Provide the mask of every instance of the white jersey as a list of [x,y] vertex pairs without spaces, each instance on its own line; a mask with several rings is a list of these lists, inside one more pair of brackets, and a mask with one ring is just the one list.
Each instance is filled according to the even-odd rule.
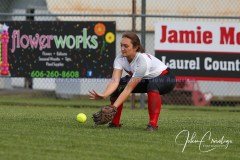
[[115,58],[114,65],[114,69],[117,69],[124,70],[133,77],[137,77],[145,79],[150,79],[159,76],[163,71],[167,69],[167,66],[161,61],[152,55],[145,53],[140,53],[138,52],[130,64],[127,59],[127,58],[121,55],[119,55]]

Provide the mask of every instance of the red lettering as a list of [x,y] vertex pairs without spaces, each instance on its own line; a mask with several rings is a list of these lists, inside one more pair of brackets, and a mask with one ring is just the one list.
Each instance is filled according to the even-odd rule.
[[240,45],[240,32],[238,32],[237,35],[237,41],[236,39],[237,43],[238,44]]
[[167,32],[166,34],[167,30],[166,32],[167,28],[167,26],[162,26],[162,37],[160,41],[161,42],[163,43],[166,42],[166,38]]
[[168,39],[169,43],[178,43],[177,31],[173,30],[170,30],[169,33],[169,38]]
[[183,43],[195,43],[195,37],[194,33],[195,35],[194,31],[179,31],[180,41],[178,42]]
[[235,28],[231,27],[230,27],[228,31],[227,30],[225,27],[220,27],[220,44],[229,44],[234,45],[234,36]]
[[212,32],[208,31],[205,31],[203,34],[203,42],[206,44],[211,44],[212,42]]
[[197,42],[195,42],[200,44],[201,42],[202,44],[201,39],[201,27],[199,25],[197,28]]
[[160,41],[162,43],[168,42],[171,43],[190,43],[194,44],[196,43],[200,44],[203,43],[208,44],[212,43],[212,32],[208,31],[206,31],[202,32],[200,26],[197,26],[197,30],[196,31],[194,30],[167,30],[167,26],[162,26],[161,29],[162,29],[162,33]]

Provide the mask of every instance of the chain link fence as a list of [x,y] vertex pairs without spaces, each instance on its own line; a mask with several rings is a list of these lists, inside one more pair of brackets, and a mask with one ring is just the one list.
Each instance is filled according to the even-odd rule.
[[[101,1],[91,0],[86,1],[80,0],[1,0],[0,11],[0,15],[1,21],[77,21],[116,21],[116,55],[120,53],[119,46],[122,32],[131,30],[136,31],[141,38],[147,52],[154,54],[154,23],[164,20],[177,21],[203,21],[210,22],[214,21],[219,22],[240,22],[240,1],[236,0],[221,1],[217,0],[204,0],[200,1],[196,0],[185,0],[181,1],[177,0],[150,0],[146,1],[142,0],[103,0]],[[165,103],[169,104],[192,105],[239,105],[240,101],[240,82],[212,81],[192,81],[182,83],[177,85],[176,92],[163,97]],[[21,78],[2,78],[0,80],[0,87],[2,91],[7,90],[15,91],[21,89],[50,91],[54,93],[59,97],[63,97],[68,98],[77,95],[86,95],[88,90],[95,89],[100,92],[105,88],[109,79],[70,79],[38,78],[31,79]],[[139,96],[140,100],[145,96]]]

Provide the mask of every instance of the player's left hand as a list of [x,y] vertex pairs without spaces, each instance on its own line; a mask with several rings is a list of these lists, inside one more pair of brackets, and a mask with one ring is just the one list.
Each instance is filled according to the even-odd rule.
[[100,109],[101,110],[93,114],[93,120],[96,126],[97,125],[101,125],[106,124],[112,121],[112,120],[117,112],[117,108],[111,105],[107,106],[105,106]]

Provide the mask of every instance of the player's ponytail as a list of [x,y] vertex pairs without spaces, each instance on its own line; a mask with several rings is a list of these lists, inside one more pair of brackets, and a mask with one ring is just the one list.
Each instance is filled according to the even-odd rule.
[[137,47],[139,48],[135,51],[142,53],[146,52],[145,51],[145,50],[142,46],[140,42],[140,40],[136,33],[132,32],[125,32],[124,34],[123,32],[122,38],[127,38],[131,39],[131,41],[133,45],[133,47]]

